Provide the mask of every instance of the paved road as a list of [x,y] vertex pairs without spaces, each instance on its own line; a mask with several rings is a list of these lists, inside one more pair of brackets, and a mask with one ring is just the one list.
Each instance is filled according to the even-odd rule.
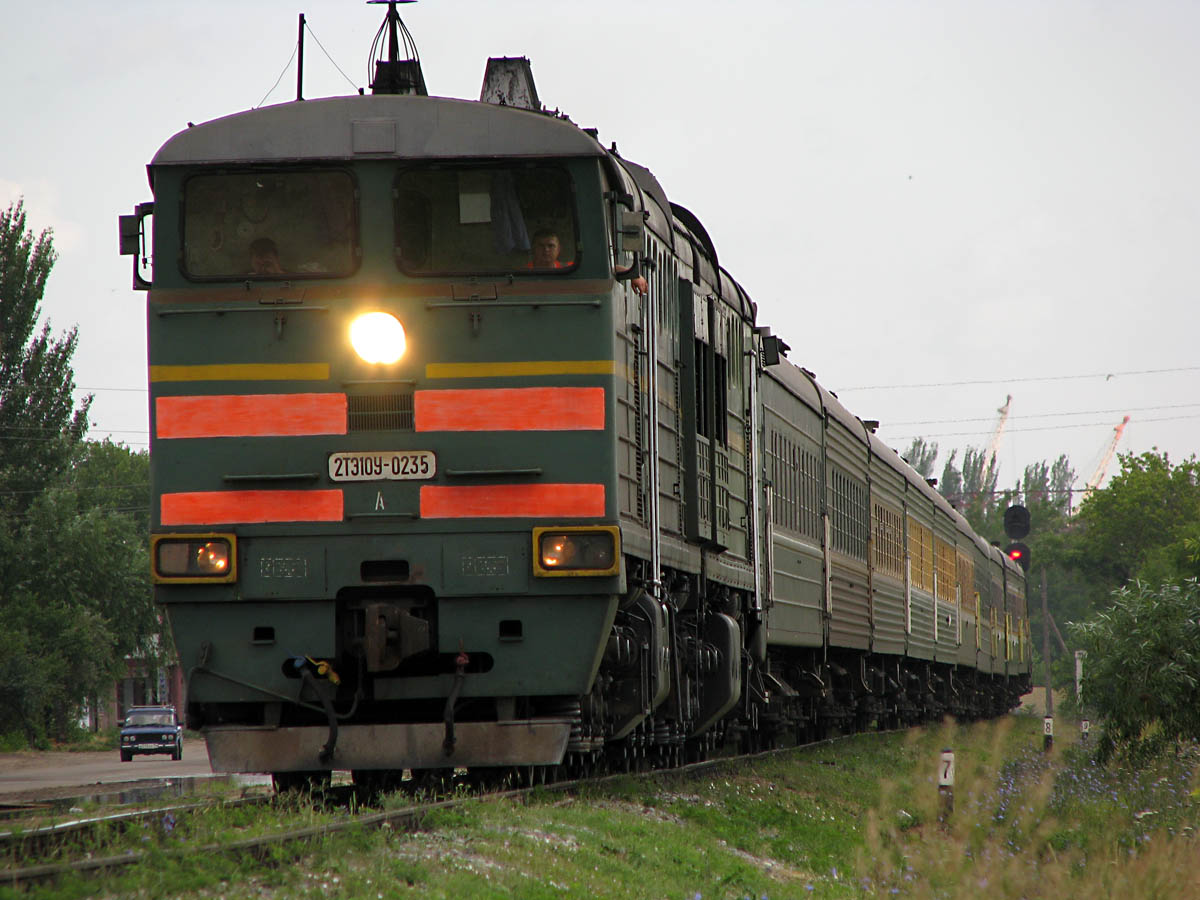
[[[167,755],[135,756],[131,762],[121,763],[117,750],[98,752],[28,752],[0,754],[0,801],[47,799],[97,792],[96,785],[112,786],[149,779],[154,780],[192,776],[207,776],[212,775],[204,740],[185,738],[182,761],[174,761]],[[85,790],[70,790],[81,787]]]

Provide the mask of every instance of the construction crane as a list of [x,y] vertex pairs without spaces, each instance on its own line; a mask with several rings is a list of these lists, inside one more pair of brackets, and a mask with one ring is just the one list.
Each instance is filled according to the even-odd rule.
[[1012,398],[1009,393],[1003,406],[997,409],[998,416],[986,454],[984,458],[986,466],[985,471],[985,485],[988,481],[990,474],[995,472],[997,468],[997,455],[1000,442],[1009,414]]
[[1102,454],[1099,462],[1090,478],[1086,482],[1082,492],[1084,499],[1097,489],[1104,478],[1112,458],[1126,426],[1130,420],[1130,416],[1126,415],[1120,423],[1114,427],[1112,435]]

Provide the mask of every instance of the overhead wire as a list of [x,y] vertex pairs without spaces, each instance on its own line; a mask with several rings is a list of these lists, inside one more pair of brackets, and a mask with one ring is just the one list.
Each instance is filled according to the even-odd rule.
[[[1074,423],[1058,425],[1009,429],[1010,432],[1027,432],[1061,430],[1079,428],[1103,427],[1110,429],[1114,426],[1110,422],[1092,422],[1088,423]],[[889,440],[903,440],[913,437],[923,437],[975,436],[989,434],[989,431],[964,431],[962,432],[943,432],[931,434],[921,434],[897,436],[889,436]],[[1200,418],[1200,413],[1193,415],[1140,418],[1133,421],[1137,424],[1156,422],[1173,421]]]
[[[1126,407],[1118,409],[1106,409],[1069,412],[1036,413],[1020,415],[1010,417],[1010,421],[1043,418],[1056,418],[1066,416],[1121,414],[1169,409],[1178,409],[1198,407],[1200,403],[1187,403],[1138,407]],[[931,420],[892,421],[886,422],[890,426],[902,426],[961,423],[978,422],[992,422],[995,417],[969,417]]]
[[[1063,381],[1165,374],[1200,371],[1200,366],[1157,369],[1133,370],[1097,373],[1023,377],[1002,379],[982,379],[940,382],[864,385],[840,388],[833,393],[839,394],[850,391],[874,390],[914,389],[967,386]],[[74,392],[146,392],[149,388],[143,387],[73,387]]]
[[837,393],[864,390],[884,390],[929,388],[1045,382],[1128,376],[1167,374],[1183,372],[1200,371],[1200,366],[1190,366],[1159,369],[1136,370],[1069,375],[1043,376],[1035,376],[1000,379],[986,379],[940,382],[899,384],[864,385],[851,387],[839,388]]
[[11,496],[31,494],[39,494],[51,491],[65,493],[78,493],[88,490],[107,490],[148,489],[151,485],[147,481],[132,484],[110,485],[104,484],[69,487],[50,486],[40,489],[0,490],[0,496]]
[[[0,434],[21,435],[25,434],[32,435],[49,433],[54,434],[61,434],[68,429],[51,426],[10,426],[8,427],[0,427]],[[133,434],[148,435],[149,431],[145,429],[122,429],[104,428],[95,422],[89,422],[88,430],[98,429],[107,434]]]

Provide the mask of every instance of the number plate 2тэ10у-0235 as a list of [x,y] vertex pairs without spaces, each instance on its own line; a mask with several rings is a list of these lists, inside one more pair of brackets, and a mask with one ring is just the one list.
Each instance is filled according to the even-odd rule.
[[330,455],[328,462],[329,478],[333,481],[414,480],[432,479],[436,471],[436,459],[433,451],[338,452]]

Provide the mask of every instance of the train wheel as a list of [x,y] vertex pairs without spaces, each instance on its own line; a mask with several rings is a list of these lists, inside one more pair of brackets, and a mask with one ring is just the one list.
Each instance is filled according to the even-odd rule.
[[327,771],[300,771],[296,772],[278,772],[272,773],[272,779],[276,795],[288,792],[313,793],[320,793],[327,789],[331,782],[331,773]]
[[428,769],[411,769],[412,778],[403,783],[403,789],[414,795],[441,796],[451,792],[453,785],[453,769],[446,768]]
[[525,765],[516,767],[516,784],[522,788],[530,788],[545,783],[545,773],[546,767],[538,765]]
[[351,776],[355,786],[366,795],[374,800],[385,794],[396,792],[402,788],[403,776],[403,770],[352,770]]
[[468,772],[468,782],[477,790],[483,792],[504,790],[510,788],[512,781],[512,773],[508,768],[493,766],[483,766],[479,767],[471,767]]

